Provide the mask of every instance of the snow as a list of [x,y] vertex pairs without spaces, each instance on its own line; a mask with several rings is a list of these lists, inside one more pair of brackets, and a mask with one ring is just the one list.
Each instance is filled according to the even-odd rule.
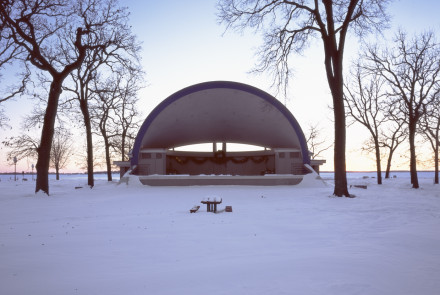
[[[34,181],[11,181],[3,175],[0,185],[0,294],[107,294],[338,294],[440,294],[440,186],[432,184],[432,177],[420,177],[421,189],[411,189],[408,176],[385,180],[382,186],[377,185],[374,178],[363,179],[361,174],[351,174],[349,184],[368,184],[368,189],[355,188],[349,189],[357,198],[333,198],[331,173],[319,180],[312,174],[297,186],[277,186],[273,187],[243,186],[152,187],[111,183],[98,179],[93,189],[86,187],[86,175],[63,177],[60,181],[50,180],[51,196],[33,193]],[[206,212],[206,206],[199,203],[202,199],[214,195],[223,199],[217,214]],[[199,211],[193,214],[188,211],[195,205],[201,205]],[[225,206],[233,206],[233,213],[223,211]]]

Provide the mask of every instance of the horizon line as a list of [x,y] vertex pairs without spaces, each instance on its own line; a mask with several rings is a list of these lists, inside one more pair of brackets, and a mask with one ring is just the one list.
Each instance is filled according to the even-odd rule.
[[[375,173],[378,171],[372,170],[358,170],[360,171],[353,170],[349,170],[351,171],[346,171],[346,173]],[[83,174],[87,174],[87,172],[61,172],[58,174],[62,175]],[[15,174],[20,175],[18,174],[23,174],[23,170],[22,172],[0,172],[0,175],[9,174]],[[395,172],[410,172],[410,170],[391,170],[390,173]],[[106,171],[96,171],[92,174],[105,174],[108,172]],[[324,171],[319,171],[319,173],[333,173],[335,172],[331,170],[328,170]],[[435,172],[435,170],[417,170],[417,172]],[[24,172],[25,175],[29,175],[34,174],[36,175],[36,172]],[[116,170],[111,172],[114,173],[120,173],[120,171]],[[49,174],[56,174],[56,172],[49,172]],[[381,173],[386,173],[386,171],[382,171]]]

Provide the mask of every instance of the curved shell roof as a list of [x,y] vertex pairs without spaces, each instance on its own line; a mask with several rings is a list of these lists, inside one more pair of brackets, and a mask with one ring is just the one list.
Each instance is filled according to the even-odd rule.
[[296,148],[301,149],[304,163],[309,163],[307,145],[302,131],[296,120],[287,108],[272,96],[261,90],[245,84],[225,81],[215,81],[192,85],[173,94],[160,103],[150,114],[146,119],[138,132],[133,149],[132,165],[137,164],[139,152],[142,148],[169,148],[191,144],[211,142],[230,142],[256,145],[271,148]]

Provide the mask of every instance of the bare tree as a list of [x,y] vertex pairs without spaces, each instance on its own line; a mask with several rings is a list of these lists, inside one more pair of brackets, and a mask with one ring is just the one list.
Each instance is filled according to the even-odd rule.
[[421,120],[420,130],[424,137],[429,143],[433,151],[434,155],[434,183],[439,185],[439,159],[440,137],[440,88],[435,92],[434,97],[430,104],[426,106],[426,110]]
[[289,63],[289,56],[293,53],[301,53],[307,46],[311,38],[316,37],[322,39],[325,56],[324,61],[327,78],[333,100],[335,140],[334,153],[335,186],[333,195],[350,197],[347,187],[345,154],[346,148],[346,131],[345,112],[343,94],[343,59],[346,40],[349,28],[359,36],[374,30],[383,30],[389,20],[384,11],[389,1],[362,0],[348,0],[334,1],[330,0],[316,1],[254,0],[219,0],[219,18],[221,22],[226,24],[227,28],[234,28],[241,31],[248,27],[255,28],[256,31],[263,30],[264,34],[264,42],[258,53],[260,62],[255,71],[272,73],[274,77],[274,85],[278,87],[287,87],[290,74]]
[[[56,179],[59,180],[59,170],[65,167],[65,166],[69,160],[69,157],[72,153],[72,133],[61,125],[55,128],[53,144],[51,150],[51,155],[50,160],[51,166],[56,170]],[[12,136],[3,141],[4,146],[9,149],[7,156],[8,162],[15,157],[19,160],[26,158],[36,159],[38,156],[38,149],[40,145],[39,139],[26,133],[24,133],[18,136]],[[36,109],[31,115],[25,117],[22,124],[22,130],[27,130],[28,133],[36,133],[31,129],[39,125],[42,117],[44,116],[40,110]],[[58,119],[59,124],[63,122]]]
[[[63,88],[74,93],[74,97],[73,99],[77,101],[79,105],[79,109],[82,115],[83,125],[85,127],[86,135],[87,165],[88,184],[91,189],[94,185],[94,177],[93,173],[94,169],[93,160],[93,150],[92,131],[90,114],[89,110],[90,90],[90,81],[94,79],[96,74],[96,68],[95,60],[86,58],[82,66],[71,72],[72,79],[74,82],[74,89],[67,86]],[[89,53],[89,57],[94,55],[98,52]]]
[[[370,134],[373,145],[372,146],[375,153],[377,177],[377,183],[382,184],[381,158],[379,137],[380,133],[380,127],[386,120],[381,107],[381,103],[385,96],[383,89],[384,80],[379,76],[375,74],[368,76],[363,73],[359,64],[356,64],[354,72],[350,77],[354,77],[352,80],[348,79],[347,83],[344,84],[345,88],[344,97],[346,104],[347,114],[357,122],[366,127]],[[365,84],[365,79],[368,82]]]
[[128,160],[128,154],[132,147],[132,145],[140,125],[139,116],[139,112],[137,107],[138,95],[139,90],[142,88],[142,74],[143,72],[138,69],[131,69],[124,74],[125,79],[117,80],[117,91],[119,99],[115,105],[115,111],[116,125],[118,129],[117,133],[118,133],[120,137],[118,141],[112,145],[119,151],[122,162]]
[[55,169],[56,175],[56,180],[60,180],[59,173],[60,169],[64,169],[71,155],[72,155],[73,151],[72,145],[73,143],[72,135],[70,131],[62,127],[55,128],[54,139],[51,149],[51,166]]
[[307,144],[311,153],[312,153],[312,159],[316,159],[317,158],[324,152],[331,148],[333,144],[327,144],[327,140],[324,138],[322,138],[322,129],[317,125],[309,125],[308,132],[306,139]]
[[117,87],[115,81],[109,78],[104,81],[94,80],[94,98],[96,101],[95,107],[91,109],[91,116],[96,134],[100,135],[103,141],[106,165],[107,177],[108,181],[112,181],[111,157],[112,143],[112,139],[118,136],[114,113],[115,111],[115,103],[118,99],[117,91],[113,90]]
[[138,68],[134,67],[128,68],[120,68],[114,72],[112,76],[103,81],[95,80],[94,87],[95,97],[97,101],[92,111],[92,119],[104,142],[108,181],[112,181],[111,170],[112,163],[111,158],[111,150],[119,151],[123,160],[125,157],[126,143],[132,129],[138,129],[138,122],[136,121],[138,113],[136,105],[138,99],[137,96],[138,92],[142,86],[142,76],[143,72]]
[[423,117],[426,107],[437,88],[440,82],[440,48],[434,39],[434,32],[428,32],[418,35],[411,39],[408,39],[407,34],[400,30],[396,35],[395,40],[395,46],[380,51],[378,46],[369,46],[364,54],[365,63],[364,68],[371,72],[382,76],[386,81],[389,88],[388,94],[393,105],[397,106],[399,112],[408,126],[408,136],[410,148],[410,164],[411,182],[413,188],[419,188],[417,172],[417,164],[415,138],[419,120]]
[[57,49],[63,47],[58,41],[58,34],[67,28],[71,28],[71,23],[75,14],[75,7],[66,1],[32,1],[23,0],[19,1],[0,1],[0,20],[4,25],[4,30],[7,30],[8,38],[24,50],[22,60],[30,63],[37,68],[48,73],[52,78],[40,143],[38,150],[36,192],[42,190],[49,195],[48,173],[50,160],[50,153],[54,131],[54,127],[59,97],[62,91],[61,87],[64,80],[70,72],[81,65],[86,53],[87,47],[83,45],[83,36],[91,32],[89,28],[78,27],[75,34],[74,47],[78,53],[79,59],[70,59],[63,65],[59,65],[59,53]]
[[[126,16],[125,10],[119,7],[117,0],[96,0],[92,1],[84,0],[16,0],[16,1],[0,1],[0,23],[4,24],[3,28],[4,34],[25,52],[19,57],[23,62],[28,63],[49,75],[51,79],[40,143],[38,151],[36,192],[41,190],[49,194],[48,172],[50,163],[50,153],[53,139],[55,120],[58,109],[59,99],[62,92],[62,86],[64,81],[72,71],[80,67],[89,50],[95,49],[103,45],[94,41],[103,35],[116,33],[115,26],[117,26],[120,19]],[[63,37],[67,35],[71,37],[68,39]]]
[[140,47],[128,24],[128,11],[119,11],[118,15],[107,14],[105,22],[114,22],[113,30],[101,35],[93,41],[94,49],[89,51],[81,67],[72,72],[71,76],[74,82],[74,89],[68,85],[64,88],[74,93],[74,99],[78,102],[80,110],[82,114],[86,133],[88,173],[88,186],[94,187],[93,166],[93,151],[92,122],[91,113],[93,108],[100,108],[97,104],[92,101],[92,81],[97,79],[98,71],[115,71],[116,67],[125,67],[130,68],[138,62]]
[[104,142],[104,147],[106,163],[107,179],[108,181],[112,181],[111,160],[111,146],[110,141],[113,137],[117,136],[114,131],[114,124],[112,124],[114,121],[112,114],[113,105],[115,97],[112,95],[108,95],[108,87],[113,87],[113,83],[114,82],[110,81],[110,85],[105,86],[99,82],[99,89],[107,89],[97,91],[95,95],[99,101],[96,106],[92,110],[92,121],[95,126],[95,130],[99,130],[97,133],[101,135]]

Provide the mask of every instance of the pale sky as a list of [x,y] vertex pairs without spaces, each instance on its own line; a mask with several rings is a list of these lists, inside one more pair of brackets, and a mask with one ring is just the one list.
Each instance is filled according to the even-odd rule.
[[[270,77],[263,75],[257,76],[248,73],[257,61],[254,55],[255,50],[261,42],[261,36],[248,29],[243,35],[230,30],[223,34],[225,27],[218,24],[216,14],[216,0],[192,0],[184,1],[174,0],[152,1],[126,0],[120,2],[130,8],[133,30],[143,44],[142,61],[146,75],[147,86],[140,94],[139,107],[145,118],[156,105],[178,90],[191,85],[207,81],[226,80],[249,84],[275,95],[274,89],[270,89]],[[296,72],[290,83],[287,101],[281,95],[277,96],[293,114],[306,134],[309,125],[319,124],[324,130],[322,135],[331,143],[333,139],[331,97],[325,74],[321,40],[314,40],[303,56],[292,58],[291,67]],[[392,28],[385,32],[391,36],[399,26],[411,33],[415,33],[430,29],[440,32],[440,22],[438,16],[440,9],[440,2],[435,0],[416,1],[412,0],[402,0],[393,2],[388,11],[392,16]],[[347,171],[375,170],[374,157],[360,153],[360,148],[368,135],[367,130],[354,126],[347,129]],[[6,114],[10,117],[12,130],[0,130],[0,142],[12,133],[18,132],[20,119],[32,110],[32,101],[20,98],[14,101],[4,103]],[[345,59],[345,72],[348,73],[348,66],[357,53],[359,43],[355,37],[347,40]],[[0,154],[0,172],[14,172],[14,165],[6,161],[5,148],[1,145]],[[323,155],[327,162],[321,169],[329,171],[333,170],[333,150],[331,149]],[[31,171],[32,160],[23,160],[17,164],[17,171]],[[393,169],[408,169],[407,164],[395,165]],[[84,171],[71,166],[63,171]]]

